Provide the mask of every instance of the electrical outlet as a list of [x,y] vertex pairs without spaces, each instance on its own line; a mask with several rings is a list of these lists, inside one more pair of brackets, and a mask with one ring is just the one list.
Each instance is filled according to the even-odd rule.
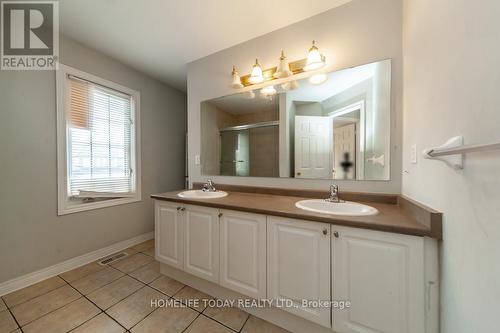
[[200,155],[195,155],[195,165],[199,165],[201,164]]
[[417,145],[415,144],[414,143],[411,147],[411,157],[410,155],[411,163],[413,164],[417,164]]

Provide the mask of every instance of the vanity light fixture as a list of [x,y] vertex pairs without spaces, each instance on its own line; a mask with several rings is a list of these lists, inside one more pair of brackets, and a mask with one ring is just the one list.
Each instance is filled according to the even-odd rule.
[[233,64],[232,73],[232,82],[231,87],[236,89],[243,88],[243,84],[241,83],[241,79],[234,65]]
[[273,85],[269,85],[271,86],[267,86],[261,89],[261,94],[266,97],[275,95],[277,92]]
[[288,61],[284,54],[284,50],[281,50],[281,52],[280,61],[276,71],[273,75],[274,78],[279,79],[289,77],[293,75],[292,71],[290,70]]
[[[289,78],[291,81],[293,76],[307,71],[313,71],[321,68],[326,65],[326,60],[324,55],[320,53],[315,41],[312,41],[312,45],[309,49],[307,58],[305,58],[289,62],[284,54],[282,49],[280,59],[278,66],[265,69],[263,69],[259,63],[257,58],[250,74],[238,76],[243,87],[247,87],[251,85],[258,84],[267,81],[277,80],[288,81],[283,79]],[[296,82],[292,82],[288,84],[284,82],[279,86],[285,90],[292,90],[298,87]],[[234,67],[233,70],[233,81],[232,86],[237,89],[242,88],[237,84],[237,79],[234,74]],[[322,83],[321,81],[316,84]]]
[[324,83],[327,79],[328,78],[326,74],[324,73],[320,73],[318,74],[313,75],[309,78],[309,82],[312,84],[317,85]]
[[252,70],[251,74],[248,80],[251,84],[255,84],[260,83],[264,81],[263,72],[262,68],[258,61],[258,59],[257,58]]
[[324,56],[319,51],[319,50],[316,45],[316,43],[313,39],[311,48],[309,49],[306,64],[303,68],[304,71],[310,71],[315,70],[321,68],[325,66],[326,60]]

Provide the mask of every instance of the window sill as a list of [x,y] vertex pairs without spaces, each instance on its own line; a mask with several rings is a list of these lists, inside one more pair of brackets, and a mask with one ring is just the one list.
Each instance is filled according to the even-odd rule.
[[70,214],[80,212],[99,209],[109,207],[138,202],[142,201],[140,197],[133,198],[120,198],[97,202],[83,203],[76,203],[74,204],[66,203],[58,208],[58,216]]

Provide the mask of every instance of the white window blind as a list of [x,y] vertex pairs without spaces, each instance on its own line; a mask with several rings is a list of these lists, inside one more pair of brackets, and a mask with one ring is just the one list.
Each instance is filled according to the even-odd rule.
[[82,197],[105,198],[132,197],[135,191],[135,184],[133,172],[133,129],[133,101],[132,96],[68,74],[67,79],[68,98],[66,111],[68,172],[67,177],[67,196],[75,198]]

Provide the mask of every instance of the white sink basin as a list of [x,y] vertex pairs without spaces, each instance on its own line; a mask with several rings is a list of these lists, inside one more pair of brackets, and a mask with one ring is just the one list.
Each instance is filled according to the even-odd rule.
[[318,213],[319,213],[348,216],[361,216],[374,215],[378,213],[378,210],[370,206],[353,202],[348,201],[339,203],[326,201],[323,199],[311,199],[309,200],[303,200],[296,202],[295,206],[301,209]]
[[223,191],[209,192],[205,192],[201,190],[189,190],[177,194],[178,196],[182,198],[197,199],[211,199],[220,198],[224,197],[228,195],[228,193]]

